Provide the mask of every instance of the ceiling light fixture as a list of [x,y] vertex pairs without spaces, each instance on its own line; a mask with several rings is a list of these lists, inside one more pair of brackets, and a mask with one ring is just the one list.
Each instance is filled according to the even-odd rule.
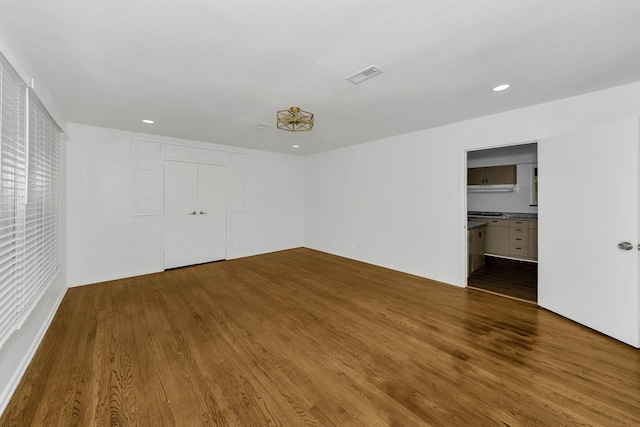
[[299,148],[299,145],[292,145],[292,148]]
[[300,109],[299,107],[291,107],[290,109],[277,111],[277,128],[283,130],[294,132],[309,131],[313,128],[314,122],[314,114]]
[[493,88],[494,93],[495,92],[498,92],[503,91],[509,88],[511,86],[508,84],[504,84],[497,86]]
[[146,124],[154,124],[155,122],[153,120],[147,119],[143,119],[142,122]]

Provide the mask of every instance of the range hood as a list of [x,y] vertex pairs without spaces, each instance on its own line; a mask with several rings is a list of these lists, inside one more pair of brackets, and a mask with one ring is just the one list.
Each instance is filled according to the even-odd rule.
[[467,186],[467,193],[477,193],[482,192],[486,193],[507,192],[517,192],[517,186],[513,184],[504,184],[502,185],[471,185]]

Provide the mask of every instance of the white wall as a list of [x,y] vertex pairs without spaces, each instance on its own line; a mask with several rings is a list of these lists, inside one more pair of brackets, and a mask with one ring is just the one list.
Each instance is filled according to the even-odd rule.
[[70,286],[75,286],[160,271],[164,270],[163,249],[163,221],[161,209],[158,215],[132,216],[132,147],[136,138],[197,147],[211,147],[221,150],[241,151],[245,156],[246,210],[241,212],[231,211],[228,217],[228,259],[302,246],[303,161],[300,157],[227,147],[219,145],[139,134],[130,132],[69,123],[68,166],[68,281]]
[[517,164],[537,163],[537,144],[536,142],[498,148],[469,151],[467,157],[467,166],[470,168],[474,167],[495,166]]
[[246,150],[247,154],[246,171],[246,211],[233,213],[230,217],[230,259],[270,252],[283,249],[303,246],[303,158],[296,156],[291,156],[273,153]]
[[460,185],[459,148],[426,145],[418,135],[410,134],[309,156],[305,161],[305,246],[319,250],[451,283],[458,283],[460,248],[459,235]]
[[[319,250],[395,269],[459,286],[465,286],[466,204],[465,171],[467,150],[504,146],[539,140],[549,136],[562,134],[621,119],[640,116],[640,82],[607,90],[427,130],[371,142],[310,156],[305,159],[305,246]],[[540,231],[558,226],[551,218],[539,217]]]

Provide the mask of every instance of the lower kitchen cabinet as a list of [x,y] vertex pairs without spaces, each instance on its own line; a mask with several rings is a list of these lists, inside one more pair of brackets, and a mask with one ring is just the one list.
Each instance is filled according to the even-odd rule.
[[468,273],[469,275],[484,265],[485,261],[487,226],[470,229],[468,232],[468,242],[469,262]]
[[488,219],[486,253],[506,256],[510,256],[510,221],[502,219]]
[[531,260],[537,260],[538,245],[537,230],[537,220],[518,220],[475,218],[469,218],[474,221],[487,222],[486,233],[486,254]]
[[509,252],[509,256],[520,258],[529,258],[529,227],[528,225],[529,221],[521,220],[511,220],[509,226],[510,245]]
[[529,258],[537,260],[538,256],[538,221],[529,221],[529,233],[528,250],[528,254]]

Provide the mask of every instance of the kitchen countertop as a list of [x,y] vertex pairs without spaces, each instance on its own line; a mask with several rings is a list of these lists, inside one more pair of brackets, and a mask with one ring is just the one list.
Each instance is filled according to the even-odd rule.
[[472,221],[468,221],[467,229],[469,230],[477,228],[480,228],[488,225],[488,223],[486,222]]
[[538,213],[504,213],[499,216],[484,216],[480,213],[476,213],[474,214],[469,214],[468,217],[479,218],[488,220],[493,219],[503,219],[524,220],[537,221],[538,217]]

